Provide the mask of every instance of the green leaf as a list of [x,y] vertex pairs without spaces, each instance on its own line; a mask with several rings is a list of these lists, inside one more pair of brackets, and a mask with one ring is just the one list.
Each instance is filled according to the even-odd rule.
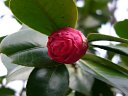
[[115,37],[107,35],[100,34],[96,33],[90,33],[87,38],[89,43],[93,41],[98,41],[102,40],[109,41],[114,41],[128,44],[128,40],[126,39]]
[[11,72],[14,68],[18,66],[19,65],[17,65],[13,63],[12,62],[11,58],[7,57],[5,54],[1,54],[1,58],[2,62],[5,66],[7,69],[7,74]]
[[9,57],[13,59],[12,63],[13,62],[15,64],[24,65],[22,66],[37,67],[46,67],[55,66],[59,63],[52,61],[54,60],[51,60],[47,54],[47,48],[42,48],[39,47],[35,48],[24,51],[17,53]]
[[71,93],[66,96],[74,96],[75,95],[73,91]]
[[7,83],[8,83],[15,80],[24,80],[24,81],[28,79],[29,76],[33,69],[33,67],[17,66],[19,67],[17,67],[10,72],[6,77]]
[[128,57],[126,56],[120,55],[121,60],[123,64],[123,66],[127,67],[128,69]]
[[85,95],[79,92],[75,92],[75,95],[73,96],[87,96],[89,95]]
[[107,59],[112,60],[112,59],[115,55],[115,53],[110,51],[107,51],[106,55],[107,53]]
[[100,81],[102,80],[95,79],[95,81],[92,88],[92,96],[101,96],[99,95],[104,96],[115,96],[114,93],[115,92],[111,90],[112,88],[113,87],[109,85],[104,82]]
[[0,76],[0,83],[2,83],[3,79],[7,76]]
[[9,88],[2,87],[1,89],[0,87],[0,96],[14,96],[15,92],[15,91]]
[[128,95],[128,71],[117,65],[107,60],[100,57],[99,57],[92,55],[86,55],[84,59],[79,61],[77,64],[82,68],[80,69],[84,69],[83,70],[88,72],[97,78],[111,85],[120,89],[124,94]]
[[[110,0],[102,0],[104,1],[98,0],[94,0],[96,1],[92,1],[93,7],[91,10],[95,12],[95,11],[99,9],[99,10],[103,10],[106,6],[107,7],[108,2],[112,1]],[[91,7],[91,6],[90,5],[90,7]]]
[[73,0],[58,0],[54,1],[48,0],[11,0],[10,3],[10,7],[15,16],[21,21],[30,27],[40,32],[48,35],[55,31],[59,28],[61,28],[66,26],[75,27],[77,19],[77,9],[75,4]]
[[25,29],[27,30],[22,30],[18,32],[8,36],[2,41],[0,47],[0,51],[8,56],[16,53],[20,51],[29,49],[37,47],[45,47],[47,42],[47,36],[43,34],[41,34],[34,30],[30,29]]
[[2,36],[4,37],[0,37],[0,44],[1,42],[1,41],[7,36]]
[[0,49],[2,53],[7,55],[7,56],[11,58],[11,61],[12,63],[26,66],[35,67],[40,67],[55,66],[57,63],[53,61],[48,57],[47,52],[46,44],[47,42],[47,36],[37,32],[38,31],[35,31],[31,29],[27,29],[23,30],[19,32],[18,32],[6,37],[1,43]]
[[107,50],[113,52],[123,55],[128,56],[128,47],[120,46],[118,46],[114,45],[116,46],[112,45],[101,45],[91,44],[92,46],[96,47]]
[[35,68],[30,75],[27,83],[27,96],[65,96],[66,92],[67,93],[69,86],[68,88],[69,80],[69,76],[67,68],[66,69],[65,65],[61,65],[57,67],[41,68]]
[[123,21],[117,22],[114,27],[116,31],[117,35],[123,38],[128,39],[128,26],[127,28],[128,24],[128,19],[126,19]]
[[[123,68],[123,67],[108,60],[100,57],[93,54],[87,54],[81,59],[91,60],[89,61],[97,62],[108,67],[113,68],[116,70],[121,71],[119,72],[124,72],[128,74],[128,69],[127,68]],[[92,58],[93,58],[93,59],[92,60]]]
[[5,0],[4,3],[8,8],[9,6],[9,4],[10,0]]
[[[71,87],[70,89],[69,87],[68,90],[66,94],[66,96],[68,96],[72,91]],[[70,76],[69,75],[69,77],[70,77]]]
[[123,55],[120,55],[121,62],[119,62],[119,65],[126,69],[128,69],[128,57]]

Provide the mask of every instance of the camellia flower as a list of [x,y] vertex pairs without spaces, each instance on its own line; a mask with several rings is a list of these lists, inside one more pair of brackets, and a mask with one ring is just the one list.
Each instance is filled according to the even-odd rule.
[[78,30],[68,27],[63,27],[65,28],[62,28],[58,30],[57,31],[52,33],[48,38],[48,42],[47,44],[48,50],[48,54],[51,59],[57,62],[61,63],[72,64],[76,62],[78,60],[86,53],[88,46],[86,37]]

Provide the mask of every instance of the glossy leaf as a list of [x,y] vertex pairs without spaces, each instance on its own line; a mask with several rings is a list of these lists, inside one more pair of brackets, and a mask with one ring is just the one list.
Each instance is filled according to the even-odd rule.
[[[93,54],[87,54],[81,59],[91,60],[89,61],[97,62],[108,67],[113,68],[116,70],[121,71],[119,72],[124,72],[128,74],[128,69],[126,68],[124,68],[121,66],[112,62],[111,61],[100,57]],[[93,59],[92,60],[92,58],[93,58]]]
[[2,53],[7,55],[7,56],[11,58],[11,61],[12,63],[26,66],[35,67],[44,67],[57,65],[55,64],[57,63],[53,61],[48,57],[47,52],[47,48],[45,48],[46,46],[47,40],[47,36],[39,33],[38,32],[31,29],[27,29],[23,30],[19,32],[18,32],[6,37],[1,43],[0,49]]
[[30,27],[40,32],[48,35],[59,28],[65,27],[66,26],[75,27],[77,19],[77,9],[75,4],[73,0],[58,0],[54,1],[48,0],[11,0],[10,5],[10,7],[15,16],[21,21]]
[[[83,60],[79,60],[81,61],[77,63],[81,68],[82,69],[85,71],[89,72],[90,73],[97,78],[113,86],[118,88],[126,95],[128,95],[128,72],[123,70],[122,67],[120,70],[120,66],[117,65],[113,65],[112,67],[112,63],[109,61],[99,57],[96,60],[95,56],[91,55],[90,56],[88,59],[88,55],[89,56],[88,54]],[[90,57],[93,59],[89,59]],[[116,69],[115,67],[116,66]]]
[[107,35],[100,34],[96,33],[90,33],[87,38],[88,38],[88,42],[97,41],[103,40],[108,41],[114,41],[128,44],[128,40],[126,39],[115,37]]
[[28,79],[29,76],[33,69],[33,67],[17,66],[19,67],[17,67],[10,72],[6,77],[7,83],[8,83],[15,80],[24,80],[24,81]]
[[123,55],[128,56],[128,47],[121,46],[107,45],[100,45],[92,44],[92,46],[96,47],[107,50],[113,52]]
[[35,68],[30,75],[27,83],[27,96],[65,96],[66,92],[68,91],[69,77],[68,71],[65,66],[66,65],[61,65],[57,67],[40,68]]
[[47,42],[47,36],[39,33],[37,31],[30,29],[25,29],[27,30],[23,30],[8,36],[2,41],[0,47],[0,51],[8,56],[23,50],[26,50],[31,48],[40,47],[45,47]]
[[13,61],[11,61],[15,64],[24,65],[22,66],[37,67],[45,67],[56,66],[57,64],[57,62],[55,62],[49,58],[49,56],[47,54],[47,48],[42,48],[39,47],[31,49],[21,52],[20,52],[16,54],[10,56],[11,59],[12,57]]
[[123,21],[117,22],[114,27],[118,36],[120,36],[122,38],[128,39],[128,26],[127,28],[128,24],[128,19],[126,19]]

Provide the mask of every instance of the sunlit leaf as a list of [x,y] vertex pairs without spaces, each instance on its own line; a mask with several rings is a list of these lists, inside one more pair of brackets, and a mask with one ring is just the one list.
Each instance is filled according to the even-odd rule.
[[77,19],[77,9],[75,4],[73,0],[58,0],[54,1],[48,0],[11,0],[10,5],[10,7],[15,16],[21,21],[30,27],[40,32],[48,35],[59,28],[65,27],[66,26],[75,27]]

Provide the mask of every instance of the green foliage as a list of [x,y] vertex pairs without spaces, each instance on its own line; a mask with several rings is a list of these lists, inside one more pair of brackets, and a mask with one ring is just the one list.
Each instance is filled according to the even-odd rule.
[[11,58],[7,57],[5,54],[1,54],[1,59],[3,63],[7,69],[7,73],[10,73],[14,68],[18,66],[19,65],[17,65],[13,63],[12,62]]
[[112,41],[124,43],[128,44],[128,40],[126,39],[115,37],[107,35],[100,34],[94,33],[90,33],[92,34],[89,34],[87,38],[88,38],[88,42],[97,41],[102,41],[100,40],[108,41]]
[[[113,2],[113,0],[83,0],[85,6],[81,7],[76,7],[74,0],[10,0],[12,1],[7,0],[6,3],[8,7],[8,1],[10,4],[10,8],[17,19],[22,22],[22,28],[17,32],[8,36],[0,37],[0,46],[1,58],[3,63],[6,67],[8,71],[6,78],[8,83],[15,80],[21,80],[26,81],[27,79],[27,83],[26,90],[27,96],[101,96],[99,95],[106,96],[114,96],[116,92],[111,89],[119,89],[124,95],[128,96],[128,59],[127,61],[128,55],[128,21],[127,19],[119,22],[115,22],[113,12],[114,14],[114,10],[108,10],[108,3]],[[77,62],[73,65],[68,65],[60,64],[52,60],[48,57],[47,50],[46,45],[47,47],[47,40],[48,36],[53,32],[62,27],[71,27],[75,28],[77,23],[77,29],[79,29],[87,36],[89,47],[87,54],[83,57]],[[114,25],[116,33],[120,37],[115,37],[98,33],[98,29],[102,26],[101,25],[106,23],[107,22],[112,24],[117,23]],[[0,96],[4,96],[13,95],[14,91],[5,87],[3,88],[3,84],[0,88]],[[103,49],[107,51],[105,58],[100,57],[96,55],[97,50],[94,48],[99,48]],[[113,63],[112,60],[117,53],[120,58],[118,64]],[[110,43],[109,45],[97,44],[93,41],[109,41]],[[77,10],[78,8],[79,15],[78,22],[77,19]],[[1,76],[0,81],[1,85],[4,77]],[[120,44],[112,44],[111,41],[117,42]]]
[[18,66],[19,67],[15,67],[10,73],[9,71],[9,75],[8,73],[6,77],[7,83],[8,83],[12,81],[19,80],[23,80],[23,81],[27,80],[30,74],[34,68],[32,67]]
[[69,75],[67,70],[65,66],[66,65],[60,65],[56,67],[42,68],[35,68],[30,75],[27,83],[27,95],[30,96],[65,96],[66,92],[67,94],[68,89],[69,79]]
[[119,23],[116,23],[114,27],[116,31],[117,35],[123,38],[128,39],[128,26],[127,28],[128,24],[128,20],[126,18],[126,20],[118,22]]
[[75,92],[75,96],[86,96],[84,94],[77,92]]
[[120,55],[122,56],[120,56],[124,67],[125,66],[128,70],[128,58],[127,60],[128,57],[126,56]]
[[53,1],[49,0],[11,0],[10,3],[10,7],[15,16],[22,22],[34,29],[42,33],[44,33],[48,35],[53,32],[57,30],[59,28],[65,27],[66,26],[75,27],[77,18],[77,10],[75,4],[73,0],[61,0],[61,3],[60,0]]
[[25,29],[27,30],[22,30],[18,32],[8,36],[1,42],[0,50],[1,52],[7,54],[5,55],[9,56],[15,53],[19,53],[17,52],[20,51],[30,49],[34,47],[35,48],[39,46],[39,47],[43,47],[47,46],[44,44],[46,44],[47,36],[46,36],[35,31],[31,29]]
[[121,46],[107,45],[98,45],[92,44],[92,46],[96,47],[110,51],[116,53],[123,55],[128,56],[128,47]]
[[[96,79],[95,80],[92,90],[92,95],[95,96],[101,96],[99,95],[108,96],[114,96],[114,94],[111,89],[111,86],[108,85],[100,80]],[[104,89],[105,89],[105,90],[104,91]]]
[[0,37],[0,42],[1,42],[6,36],[2,36],[4,37]]
[[14,96],[15,92],[15,91],[9,88],[2,87],[1,89],[0,87],[0,95],[3,96]]
[[2,82],[5,77],[6,76],[1,76],[0,79],[0,83],[2,83]]
[[[111,64],[113,63],[109,61],[100,57],[94,56],[96,55],[86,54],[84,58],[81,60],[80,60],[78,64],[83,70],[88,72],[95,76],[97,78],[109,84],[118,88],[127,95],[128,93],[128,84],[127,86],[128,82],[128,70],[123,69],[125,68],[121,69],[123,68],[117,65],[113,64]],[[94,59],[91,59],[92,58]]]
[[35,31],[31,29],[25,29],[27,30],[22,30],[9,36],[2,41],[1,44],[0,48],[1,52],[5,54],[10,57],[13,63],[26,66],[34,67],[38,67],[55,66],[56,64],[57,63],[53,61],[48,57],[47,52],[47,48],[45,48],[47,39],[47,36],[46,36]]

